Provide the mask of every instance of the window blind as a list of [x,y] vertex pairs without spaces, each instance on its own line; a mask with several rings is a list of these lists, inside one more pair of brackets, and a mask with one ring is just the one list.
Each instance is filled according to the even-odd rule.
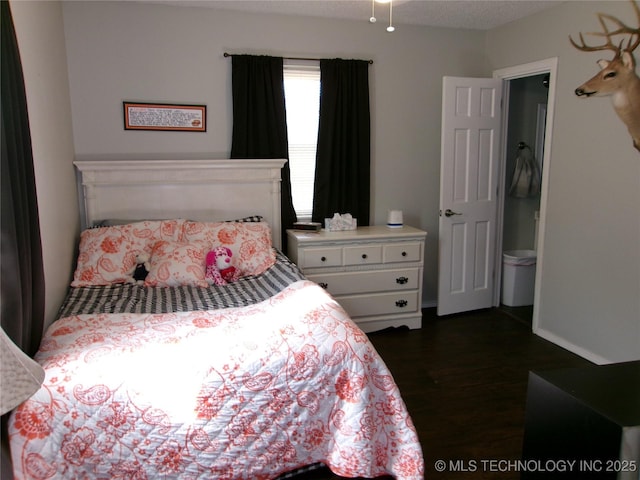
[[320,71],[319,62],[309,61],[295,61],[291,60],[285,63],[283,71],[284,77],[285,95],[289,149],[289,163],[293,204],[299,220],[310,221],[312,212],[318,126],[320,89]]

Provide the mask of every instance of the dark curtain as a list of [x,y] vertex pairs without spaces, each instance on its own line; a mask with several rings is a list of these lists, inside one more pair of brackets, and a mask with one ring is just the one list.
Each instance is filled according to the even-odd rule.
[[[232,137],[231,158],[237,159],[264,158],[274,159],[281,158],[288,158],[288,145],[283,74],[283,59],[279,57],[244,55],[232,55],[233,132]],[[291,228],[296,220],[296,214],[293,207],[289,166],[288,161],[282,169],[281,198],[282,226],[282,248],[286,253],[286,229]]]
[[1,30],[1,153],[1,236],[0,240],[1,268],[0,280],[1,324],[8,336],[29,355],[34,355],[40,343],[44,321],[44,277],[37,200],[26,97],[21,64],[9,3],[3,0],[0,2]]
[[369,225],[370,193],[370,119],[368,69],[368,61],[360,60],[325,59],[320,61],[321,83],[320,111],[312,219],[316,222],[324,223],[324,218],[332,217],[334,213],[350,213],[356,218],[359,226]]

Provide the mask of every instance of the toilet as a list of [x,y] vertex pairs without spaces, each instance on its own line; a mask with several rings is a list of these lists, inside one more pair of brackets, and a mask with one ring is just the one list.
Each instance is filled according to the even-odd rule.
[[537,247],[539,228],[539,211],[535,211],[534,216],[534,250],[511,250],[503,252],[502,293],[502,304],[513,307],[532,305],[534,303],[535,285],[535,277],[537,258]]

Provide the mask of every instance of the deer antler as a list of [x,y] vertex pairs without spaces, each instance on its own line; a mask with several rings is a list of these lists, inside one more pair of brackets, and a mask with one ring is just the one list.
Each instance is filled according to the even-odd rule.
[[[623,40],[618,47],[612,41],[613,36],[630,35],[625,50],[632,53],[640,44],[640,8],[634,0],[631,0],[638,22],[639,28],[633,28],[628,26],[612,15],[600,13],[596,14],[602,27],[603,32],[589,32],[586,34],[601,37],[606,37],[607,40],[605,44],[592,46],[586,44],[582,33],[579,34],[581,44],[576,43],[570,35],[569,40],[574,47],[582,51],[593,51],[610,50],[618,52],[622,49]],[[610,31],[605,20],[608,20],[618,27],[616,30]]]

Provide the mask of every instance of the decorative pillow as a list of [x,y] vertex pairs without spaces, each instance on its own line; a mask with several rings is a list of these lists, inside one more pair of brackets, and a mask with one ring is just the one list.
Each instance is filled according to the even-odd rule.
[[[103,219],[95,222],[88,228],[98,228],[103,227],[124,225],[127,224],[143,222],[144,220],[113,219]],[[237,219],[229,220],[225,220],[225,222],[260,222],[265,219],[260,215],[253,215]]]
[[257,222],[261,222],[265,219],[262,216],[258,215],[252,215],[254,216],[249,216],[238,219],[232,220],[228,220],[225,222],[237,222],[242,223],[247,222],[245,223]]
[[149,254],[153,245],[160,240],[177,240],[181,233],[184,220],[167,220],[165,221],[144,221],[131,224],[107,227],[87,229],[81,234],[77,264],[71,286],[76,287],[122,283],[128,281],[129,277],[135,266],[137,254],[145,251]]
[[270,225],[266,222],[217,222],[211,223],[186,221],[183,226],[183,233],[181,241],[187,242],[200,241],[205,243],[209,250],[221,245],[229,248],[233,255],[233,265],[240,270],[241,276],[258,275],[274,265],[276,257],[275,252],[272,246]]
[[209,287],[208,283],[205,279],[205,256],[208,250],[207,245],[202,242],[191,242],[159,241],[153,246],[150,261],[150,270],[145,281],[145,286],[171,287],[185,285],[191,285],[201,287]]
[[140,223],[146,220],[135,219],[137,220],[127,219],[102,219],[104,220],[99,220],[95,222],[90,228],[97,228],[102,227],[117,226],[135,223]]

